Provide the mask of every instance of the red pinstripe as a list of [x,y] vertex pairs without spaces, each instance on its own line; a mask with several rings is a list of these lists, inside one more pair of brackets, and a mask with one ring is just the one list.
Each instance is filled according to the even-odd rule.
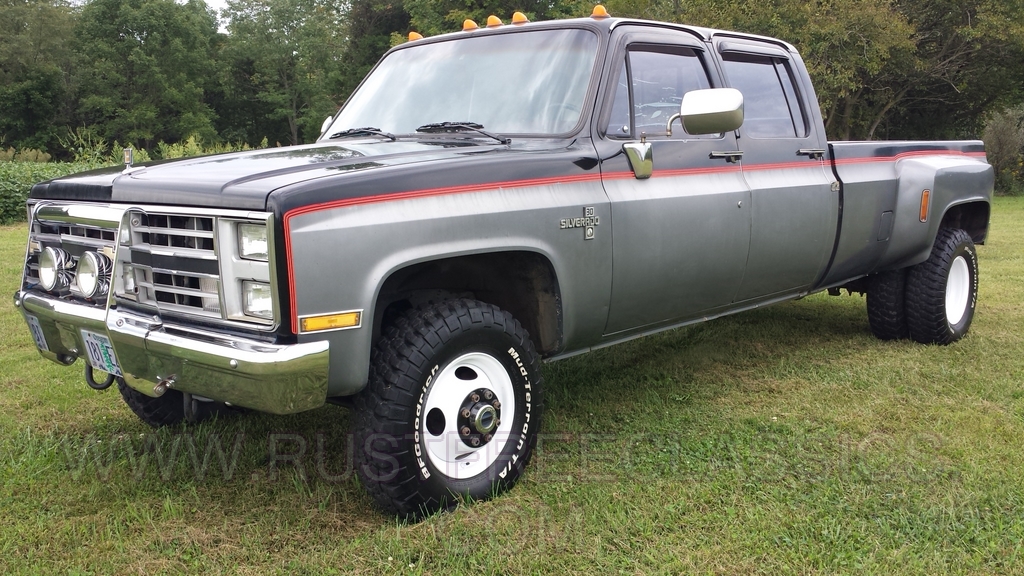
[[[287,212],[284,217],[285,245],[290,304],[293,323],[292,332],[297,334],[299,330],[292,249],[290,238],[290,220],[297,216],[330,209],[378,203],[502,189],[508,189],[603,180],[614,180],[634,178],[633,171],[616,172],[552,177],[494,182],[389,193],[365,197],[342,199],[300,207]],[[745,171],[778,170],[819,167],[827,161],[822,160],[813,164],[807,161],[749,165],[735,165],[712,167],[655,171],[653,177],[674,177],[738,172]],[[926,150],[902,153],[894,156],[841,159],[835,161],[835,165],[894,162],[903,158],[926,156],[945,156],[952,155],[985,158],[985,152],[964,152],[953,150]]]

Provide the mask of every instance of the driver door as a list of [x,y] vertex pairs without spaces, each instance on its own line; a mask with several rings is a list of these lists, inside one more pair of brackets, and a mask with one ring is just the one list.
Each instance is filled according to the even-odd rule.
[[[602,160],[602,179],[610,202],[613,230],[613,287],[606,335],[679,322],[731,304],[742,281],[750,240],[749,190],[742,174],[740,162],[713,154],[738,150],[734,133],[699,136],[687,135],[677,120],[671,137],[666,136],[667,120],[679,111],[683,94],[691,90],[722,86],[705,44],[685,32],[645,30],[621,35],[621,61],[613,65],[605,91],[612,100],[601,117],[596,143]],[[623,143],[639,141],[642,137],[653,146],[653,173],[649,179],[637,179],[622,148]]]

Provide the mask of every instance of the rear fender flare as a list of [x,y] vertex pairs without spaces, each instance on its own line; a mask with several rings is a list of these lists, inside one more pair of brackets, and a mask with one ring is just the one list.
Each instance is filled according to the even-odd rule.
[[[944,218],[953,207],[975,203],[990,205],[994,184],[994,171],[989,164],[969,157],[953,156],[930,156],[897,160],[896,168],[898,192],[889,244],[875,271],[897,269],[915,265],[927,259]],[[926,221],[922,222],[920,218],[924,189],[929,191]],[[974,234],[983,240],[987,229],[987,220],[984,229]]]

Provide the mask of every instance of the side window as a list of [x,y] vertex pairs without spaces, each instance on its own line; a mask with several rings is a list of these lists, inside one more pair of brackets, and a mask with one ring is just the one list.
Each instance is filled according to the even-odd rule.
[[794,81],[787,65],[783,59],[756,56],[727,54],[722,61],[730,86],[740,90],[744,97],[744,121],[741,131],[748,136],[755,138],[801,138],[807,135],[806,122]]
[[630,135],[631,123],[629,96],[629,89],[627,71],[627,66],[623,65],[619,76],[615,90],[615,95],[613,103],[611,116],[607,127],[605,133],[612,137],[620,137]]
[[[605,133],[612,137],[630,136],[635,138],[645,131],[650,136],[660,136],[665,134],[668,119],[679,111],[683,95],[690,90],[711,88],[707,71],[699,55],[691,49],[674,47],[643,47],[629,49],[626,62],[618,81],[610,119]],[[674,138],[708,137],[687,135],[680,125],[673,128]]]

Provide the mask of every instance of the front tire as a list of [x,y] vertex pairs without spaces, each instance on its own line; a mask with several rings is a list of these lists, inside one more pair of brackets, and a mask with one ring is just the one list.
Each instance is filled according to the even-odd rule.
[[[154,428],[176,425],[186,421],[185,402],[184,395],[178,390],[168,390],[162,395],[158,397],[150,397],[130,387],[121,378],[117,378],[118,389],[125,403],[140,420]],[[205,421],[216,415],[238,410],[217,402],[200,402],[193,400],[194,411],[189,422],[194,423]]]
[[526,331],[509,313],[487,303],[455,298],[407,312],[386,329],[372,354],[369,384],[357,398],[355,430],[357,468],[361,481],[380,507],[412,521],[457,505],[459,496],[482,501],[511,488],[522,475],[536,445],[541,413],[541,381],[538,357]]
[[956,341],[966,335],[972,322],[978,296],[978,263],[975,245],[967,232],[961,229],[940,229],[928,260],[913,267],[908,271],[906,293],[906,315],[911,338],[918,342],[946,345]]

